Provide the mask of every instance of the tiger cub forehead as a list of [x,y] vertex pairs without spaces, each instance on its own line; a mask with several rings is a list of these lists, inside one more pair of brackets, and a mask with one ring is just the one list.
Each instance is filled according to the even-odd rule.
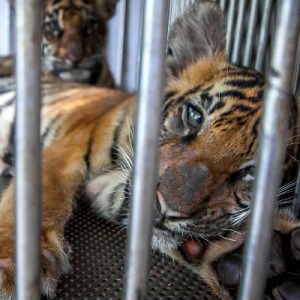
[[209,114],[217,110],[226,106],[232,110],[232,105],[240,105],[233,108],[246,111],[249,104],[249,110],[261,106],[262,95],[265,84],[264,76],[260,73],[252,69],[237,66],[227,63],[223,55],[207,59],[201,59],[184,69],[179,76],[168,81],[165,96],[166,101],[173,101],[177,100],[178,105],[182,102],[191,102],[200,106]]
[[[218,166],[230,172],[239,168],[241,164],[254,159],[257,148],[257,140],[262,109],[262,98],[264,86],[264,77],[258,72],[254,70],[229,64],[221,56],[210,59],[201,59],[184,69],[176,78],[172,78],[167,85],[163,110],[161,135],[164,146],[174,153],[175,146],[182,152],[196,151],[206,162],[210,162],[214,167]],[[192,128],[189,123],[190,114],[200,119],[199,124]]]

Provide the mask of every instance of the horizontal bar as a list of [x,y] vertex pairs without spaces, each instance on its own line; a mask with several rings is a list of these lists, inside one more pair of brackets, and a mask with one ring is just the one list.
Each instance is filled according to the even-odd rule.
[[141,69],[139,81],[138,97],[139,101],[138,106],[138,111],[135,134],[136,139],[135,146],[135,151],[133,185],[132,206],[129,230],[129,241],[127,253],[127,271],[126,276],[125,299],[130,300],[145,299],[146,295],[149,269],[150,249],[152,230],[154,199],[156,199],[157,172],[158,158],[158,138],[160,125],[162,98],[164,84],[166,43],[169,7],[169,1],[153,0],[145,0],[143,31],[141,53]]
[[17,295],[17,299],[21,300],[31,300],[40,299],[40,217],[40,107],[40,70],[41,64],[40,59],[41,55],[40,50],[41,32],[40,17],[41,5],[35,0],[16,0],[16,74],[17,90],[16,133],[16,236],[16,254],[17,272],[16,277]]
[[244,256],[244,272],[242,278],[241,287],[239,291],[239,299],[244,300],[263,299],[263,293],[266,281],[268,266],[267,260],[269,259],[272,231],[273,217],[275,209],[275,200],[282,177],[282,168],[286,153],[291,94],[292,82],[294,71],[295,59],[300,23],[300,1],[288,0],[284,0],[282,8],[279,23],[276,33],[275,40],[275,46],[273,50],[271,62],[271,68],[268,80],[268,85],[265,94],[265,103],[257,162],[257,169],[256,182],[254,188],[254,205],[252,210],[249,237],[247,241]]

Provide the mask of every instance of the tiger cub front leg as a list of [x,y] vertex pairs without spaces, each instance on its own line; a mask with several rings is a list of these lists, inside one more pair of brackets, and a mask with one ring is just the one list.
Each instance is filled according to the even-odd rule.
[[[69,257],[70,248],[63,235],[64,227],[72,212],[72,198],[77,188],[84,181],[86,172],[86,167],[80,151],[73,150],[55,147],[44,150],[43,157],[43,168],[42,217],[41,240],[41,259],[42,265],[41,274],[42,292],[51,298],[54,297],[57,284],[60,275],[70,270]],[[14,216],[14,183],[11,183],[3,195],[0,204],[0,300],[15,299],[15,289],[14,285],[15,269],[15,258],[14,247],[15,239]]]
[[130,198],[129,191],[130,177],[128,172],[129,171],[118,169],[108,171],[97,177],[88,182],[85,188],[85,192],[87,197],[91,203],[92,208],[99,214],[103,217],[115,223],[126,225],[128,220],[129,210],[129,202]]

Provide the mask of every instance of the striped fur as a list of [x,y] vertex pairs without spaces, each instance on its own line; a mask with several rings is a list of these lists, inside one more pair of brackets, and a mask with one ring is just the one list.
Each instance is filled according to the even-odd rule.
[[[225,58],[222,39],[220,46],[214,39],[213,48],[218,51],[203,51],[203,46],[196,50],[193,46],[211,42],[207,35],[195,35],[195,26],[203,26],[203,19],[189,18],[200,10],[203,17],[208,12],[212,13],[212,20],[220,20],[215,24],[205,23],[209,26],[223,26],[220,13],[209,1],[200,1],[179,18],[170,36],[169,43],[174,49],[168,53],[167,78],[160,133],[160,158],[157,197],[154,201],[155,219],[152,242],[153,247],[173,257],[198,274],[205,280],[214,294],[221,299],[231,299],[229,291],[222,286],[214,270],[215,263],[222,257],[240,247],[244,242],[247,219],[251,205],[251,189],[254,178],[255,158],[263,101],[264,77],[253,70],[229,64]],[[128,222],[130,203],[133,150],[133,128],[135,112],[135,97],[120,91],[69,83],[44,82],[41,137],[43,146],[42,239],[43,270],[42,277],[43,293],[51,297],[55,294],[56,285],[60,275],[68,271],[68,247],[63,235],[65,225],[72,214],[74,196],[82,188],[92,206],[101,216],[125,226]],[[8,187],[4,190],[0,199],[0,299],[14,299],[13,273],[14,192],[12,140],[14,113],[12,106],[14,92],[13,88],[0,94],[0,153],[2,178],[12,177]],[[285,235],[300,227],[299,222],[286,210],[278,210],[274,229]],[[295,165],[291,157],[295,156],[297,145],[290,145],[284,169],[286,175],[278,197],[283,197],[293,189],[294,182],[289,182]],[[205,241],[205,252],[199,261],[190,261],[182,252],[182,244],[191,239]],[[183,43],[174,42],[173,37],[178,37],[176,28],[186,28],[186,32],[179,34],[192,56],[177,56],[176,46],[181,49]],[[296,112],[295,107],[291,105],[290,138],[297,136],[295,122]],[[278,204],[286,204],[282,198],[278,198]],[[211,45],[206,44],[205,49],[210,49]],[[150,116],[145,122],[152,122]]]

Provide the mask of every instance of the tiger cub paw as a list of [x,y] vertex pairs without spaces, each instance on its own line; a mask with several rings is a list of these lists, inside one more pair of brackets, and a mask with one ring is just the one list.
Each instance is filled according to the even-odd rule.
[[[62,236],[53,230],[45,230],[42,235],[41,264],[41,287],[42,293],[50,298],[54,298],[56,288],[60,275],[70,272],[69,256],[70,250],[68,244]],[[12,237],[8,238],[8,236],[1,235],[0,238],[0,300],[10,300],[15,299],[15,286],[14,282],[15,276],[15,266],[14,241]]]
[[[300,227],[287,234],[275,231],[273,235],[271,254],[269,261],[267,280],[267,284],[265,292],[266,297],[269,298],[279,300],[293,300],[300,299]],[[242,263],[243,247],[240,248],[220,258],[212,265],[220,285],[228,290],[231,295],[235,298],[237,288],[239,284],[242,274]]]
[[[200,274],[215,295],[220,299],[236,299],[238,287],[242,276],[242,258],[246,233],[243,231],[232,231],[232,234],[226,236],[226,240],[222,240],[218,239],[209,243],[205,241],[186,241],[181,250],[181,253],[192,269]],[[300,223],[292,217],[289,213],[282,212],[277,215],[274,227],[271,250],[268,268],[267,283],[265,291],[265,299],[282,300],[300,300]]]

